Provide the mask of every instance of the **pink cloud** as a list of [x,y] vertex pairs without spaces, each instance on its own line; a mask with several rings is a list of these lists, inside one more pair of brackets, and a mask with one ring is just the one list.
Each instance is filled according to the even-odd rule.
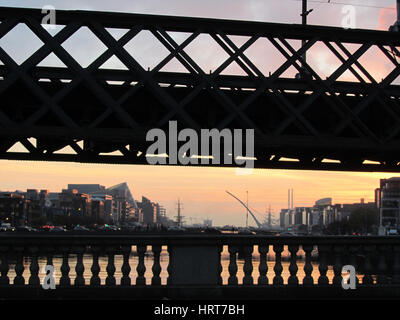
[[378,24],[377,29],[380,30],[388,30],[391,25],[393,25],[396,20],[396,11],[392,9],[396,9],[395,8],[394,4],[393,6],[388,6],[390,7],[380,9],[378,20]]

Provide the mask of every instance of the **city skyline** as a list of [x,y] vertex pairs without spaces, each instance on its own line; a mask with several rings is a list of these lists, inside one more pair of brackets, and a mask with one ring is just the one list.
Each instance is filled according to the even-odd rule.
[[[183,203],[183,213],[189,223],[189,217],[196,218],[198,223],[207,218],[212,219],[214,225],[230,225],[245,226],[245,209],[237,202],[226,194],[224,190],[229,190],[243,200],[246,201],[246,191],[249,191],[249,203],[260,221],[266,213],[270,204],[273,215],[278,219],[280,210],[287,207],[287,189],[294,188],[294,207],[311,207],[316,200],[331,196],[333,203],[357,203],[362,198],[367,202],[374,202],[374,190],[379,187],[379,179],[395,177],[397,173],[378,173],[310,171],[255,169],[251,175],[238,176],[233,168],[199,168],[156,166],[89,164],[67,163],[48,163],[24,161],[2,161],[1,163],[0,176],[13,178],[3,178],[0,190],[9,191],[32,189],[47,189],[52,192],[59,191],[73,183],[96,183],[107,186],[111,186],[126,180],[135,200],[139,200],[143,196],[150,198],[166,208],[168,217],[176,216],[176,203],[179,198]],[[249,217],[249,226],[256,225]],[[192,182],[197,180],[197,188]]]

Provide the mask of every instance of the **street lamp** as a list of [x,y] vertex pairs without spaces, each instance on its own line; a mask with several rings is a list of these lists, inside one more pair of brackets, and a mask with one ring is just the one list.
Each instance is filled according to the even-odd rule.
[[[307,10],[307,0],[302,0],[302,11],[301,15],[302,19],[302,24],[303,26],[307,25],[307,17],[313,10],[314,9]],[[302,40],[303,47],[305,45],[306,41],[307,40]],[[306,60],[306,53],[303,54],[303,59]]]
[[[312,9],[308,10],[307,7],[307,0],[302,0],[302,12],[300,15],[302,18],[302,25],[305,26],[307,25],[307,16],[314,10]],[[306,53],[305,51],[302,55],[302,60],[303,58],[304,63],[302,63],[302,70],[301,72],[296,74],[296,78],[298,79],[310,77],[310,75],[305,68],[306,58]],[[306,45],[306,41],[304,38],[302,41],[302,45],[303,47]]]

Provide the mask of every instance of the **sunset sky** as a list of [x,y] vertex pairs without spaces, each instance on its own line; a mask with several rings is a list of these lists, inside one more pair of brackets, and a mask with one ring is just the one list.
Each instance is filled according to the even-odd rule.
[[[379,179],[395,176],[397,174],[274,170],[256,170],[250,175],[237,175],[235,169],[116,165],[9,161],[0,161],[0,190],[24,190],[28,188],[47,189],[53,192],[59,191],[70,183],[97,183],[108,186],[122,182],[128,182],[135,199],[140,200],[143,195],[167,207],[167,215],[171,217],[176,215],[176,202],[179,197],[183,203],[183,214],[187,217],[186,221],[199,222],[206,218],[211,218],[216,226],[228,224],[245,225],[245,211],[238,203],[225,193],[227,189],[245,201],[248,190],[250,206],[257,210],[260,220],[270,204],[273,213],[277,215],[281,208],[287,207],[287,188],[294,188],[294,206],[312,206],[319,198],[332,197],[334,203],[352,203],[364,198],[366,202],[374,200],[374,189],[379,186]],[[291,0],[162,0],[119,0],[115,1],[103,0],[82,1],[72,0],[46,0],[12,1],[0,0],[0,6],[11,6],[40,8],[45,5],[52,5],[57,9],[72,9],[114,11],[137,13],[173,15],[288,23],[300,23],[300,15],[301,1]],[[343,0],[334,2],[365,5],[356,7],[357,28],[387,30],[395,20],[395,0],[358,1]],[[343,4],[323,4],[319,2],[310,2],[309,7],[314,9],[309,18],[309,24],[341,26]],[[330,74],[337,67],[335,59],[322,49],[315,48],[308,57],[311,65],[324,74]],[[362,58],[363,65],[379,80],[391,71],[392,66],[380,63],[378,53],[371,51]],[[15,58],[23,59],[25,43],[17,37],[13,39],[0,39],[0,46],[11,45],[4,50],[15,53]],[[218,55],[209,55],[201,61],[203,67],[211,69],[220,64]],[[85,57],[94,52],[88,48],[83,50]],[[143,52],[144,63],[152,63],[146,60],[147,54]],[[273,66],[263,66],[266,71]]]

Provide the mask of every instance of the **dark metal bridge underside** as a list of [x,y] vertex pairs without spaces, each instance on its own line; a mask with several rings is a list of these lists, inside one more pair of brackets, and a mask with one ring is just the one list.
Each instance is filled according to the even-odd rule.
[[[56,23],[65,27],[53,36],[41,26],[43,15],[40,10],[30,9],[0,8],[0,39],[20,23],[25,25],[44,43],[20,65],[14,60],[11,53],[0,46],[0,158],[19,160],[65,161],[129,164],[147,164],[145,152],[149,144],[145,138],[148,130],[154,128],[168,129],[169,120],[177,120],[179,129],[191,128],[197,131],[203,128],[255,129],[255,167],[324,170],[379,171],[400,171],[400,86],[394,83],[400,74],[400,35],[392,32],[361,30],[346,30],[338,28],[192,18],[97,12],[69,11],[57,11]],[[152,69],[145,68],[126,50],[125,45],[143,30],[148,30],[168,51],[168,55]],[[87,27],[105,46],[107,50],[84,68],[62,45],[82,27]],[[215,70],[205,70],[184,50],[201,35],[208,35],[229,57]],[[245,52],[259,39],[271,44],[285,60],[273,73],[265,74]],[[339,65],[326,79],[302,57],[315,45],[322,45],[340,61]],[[361,62],[361,57],[372,48],[377,49],[386,60],[380,67],[389,64],[391,71],[382,79],[377,79]],[[55,54],[65,66],[55,67],[37,66],[51,53]],[[114,55],[126,66],[126,70],[99,68]],[[179,61],[188,72],[167,72],[162,69],[173,59]],[[243,75],[226,75],[222,72],[234,61],[241,69]],[[126,33],[117,40],[108,31],[114,28],[125,29]],[[171,35],[172,32],[187,34],[187,39],[178,44]],[[302,77],[288,77],[283,74],[293,66]],[[339,78],[349,71],[358,82],[342,81]],[[10,148],[19,142],[26,148],[26,152],[18,152]],[[232,40],[232,36],[242,36],[247,40],[239,46]],[[62,152],[67,145],[74,152]],[[355,50],[348,49],[348,45],[356,46]],[[266,57],[264,63],[268,65],[270,57]]]

